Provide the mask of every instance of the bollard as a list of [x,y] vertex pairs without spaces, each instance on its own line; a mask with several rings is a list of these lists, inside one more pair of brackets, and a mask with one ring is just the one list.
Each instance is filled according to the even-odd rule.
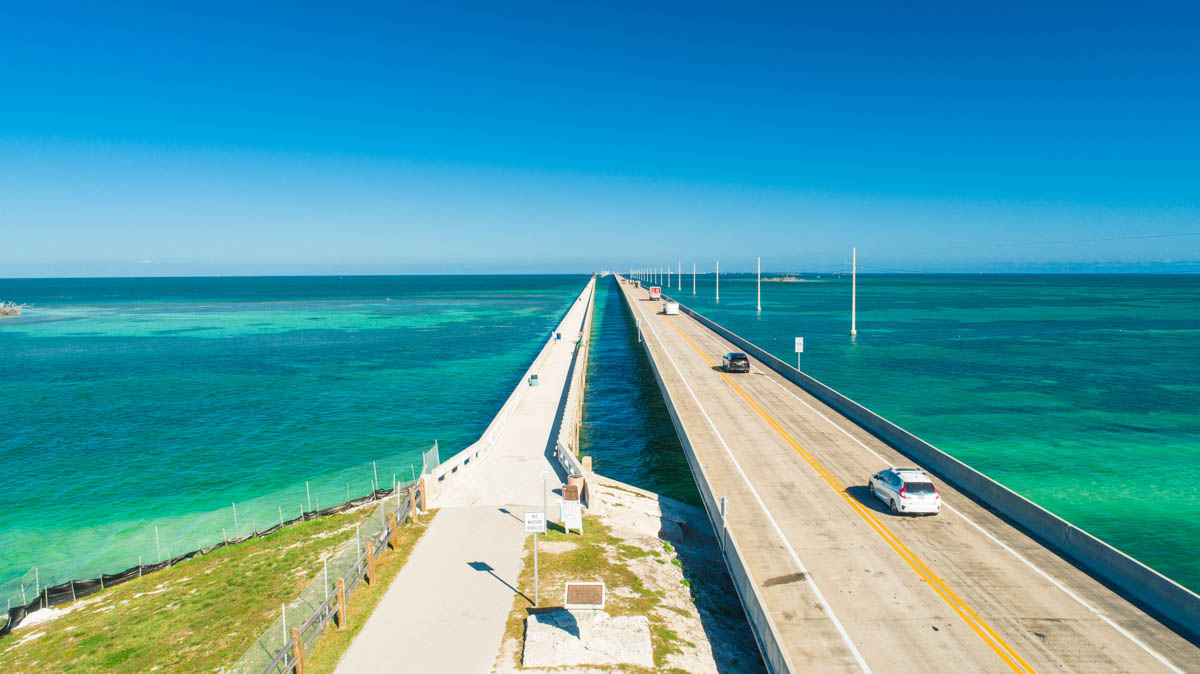
[[294,660],[294,669],[296,674],[303,674],[304,670],[303,657],[303,649],[300,628],[292,628],[291,633],[294,644],[293,650]]
[[397,518],[395,513],[388,513],[389,525],[391,539],[392,549],[398,551],[399,545]]
[[346,609],[345,592],[345,580],[339,577],[338,582],[337,599],[338,605],[337,622],[338,630],[342,630],[346,627],[348,620]]
[[373,539],[368,543],[367,556],[367,580],[368,584],[373,586],[375,583],[375,560],[374,545]]

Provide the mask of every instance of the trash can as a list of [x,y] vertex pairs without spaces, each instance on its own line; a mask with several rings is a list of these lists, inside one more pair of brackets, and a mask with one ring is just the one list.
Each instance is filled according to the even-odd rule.
[[556,332],[555,335],[556,342],[557,341],[561,340],[561,332]]
[[532,388],[538,386],[538,374],[531,374],[529,378],[529,384]]

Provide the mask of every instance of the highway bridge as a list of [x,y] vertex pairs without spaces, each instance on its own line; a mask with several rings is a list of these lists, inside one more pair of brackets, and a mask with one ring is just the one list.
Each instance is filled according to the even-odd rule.
[[723,544],[729,568],[770,671],[961,671],[1200,672],[1200,651],[1194,643],[1197,625],[1190,618],[1196,596],[1112,550],[1112,558],[1149,577],[1148,593],[1177,593],[1181,606],[1169,606],[1182,623],[1148,614],[1093,569],[1039,541],[995,509],[931,471],[944,499],[940,516],[919,518],[894,516],[866,490],[868,476],[888,466],[920,464],[813,395],[756,357],[749,374],[726,374],[720,368],[723,353],[744,350],[688,312],[665,316],[662,302],[649,301],[647,291],[618,277],[708,510]]

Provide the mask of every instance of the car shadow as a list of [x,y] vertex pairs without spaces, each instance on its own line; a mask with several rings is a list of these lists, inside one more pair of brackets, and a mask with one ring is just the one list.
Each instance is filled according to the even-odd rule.
[[891,516],[890,508],[882,501],[876,497],[872,495],[865,484],[860,486],[853,486],[845,488],[846,493],[863,505],[875,512]]

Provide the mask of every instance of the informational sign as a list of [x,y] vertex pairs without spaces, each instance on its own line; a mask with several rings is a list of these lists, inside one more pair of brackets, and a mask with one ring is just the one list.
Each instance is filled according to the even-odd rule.
[[562,495],[564,500],[569,501],[579,501],[579,489],[578,485],[570,484],[566,484],[562,486]]
[[804,337],[795,337],[795,353],[802,353],[804,349]]
[[546,533],[546,517],[544,512],[526,512],[524,516],[525,533],[538,533],[542,534]]
[[600,610],[604,608],[606,593],[605,584],[601,582],[566,582],[564,608],[569,609]]
[[541,471],[541,478],[544,480],[548,479],[549,475],[549,469],[544,467]]
[[560,501],[560,509],[561,519],[567,534],[573,529],[582,533],[582,510],[580,501],[565,501]]

